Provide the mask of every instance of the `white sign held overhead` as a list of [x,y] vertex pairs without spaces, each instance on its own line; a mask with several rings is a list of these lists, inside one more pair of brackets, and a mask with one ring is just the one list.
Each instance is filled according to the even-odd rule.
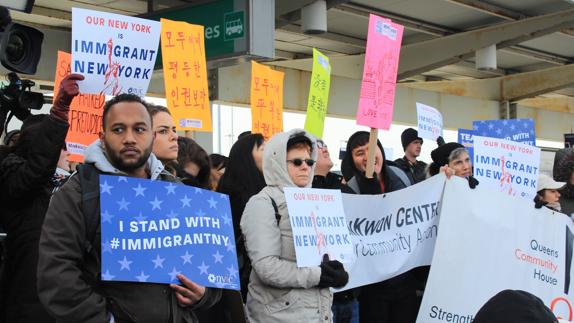
[[416,103],[417,109],[418,131],[418,135],[422,138],[427,138],[432,140],[436,140],[439,136],[443,136],[443,120],[442,115],[439,111],[432,107],[418,102]]
[[85,81],[78,82],[82,93],[113,95],[124,93],[130,93],[142,96],[146,94],[157,57],[161,26],[159,22],[140,18],[77,8],[72,8],[72,57],[71,68],[73,73],[84,74]]

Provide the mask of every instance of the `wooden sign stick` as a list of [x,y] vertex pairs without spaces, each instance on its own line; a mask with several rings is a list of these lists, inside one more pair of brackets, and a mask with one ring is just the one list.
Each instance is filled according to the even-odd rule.
[[375,163],[375,152],[377,148],[378,129],[376,128],[371,128],[370,132],[368,150],[366,173],[366,175],[365,173],[366,178],[373,178],[374,167]]

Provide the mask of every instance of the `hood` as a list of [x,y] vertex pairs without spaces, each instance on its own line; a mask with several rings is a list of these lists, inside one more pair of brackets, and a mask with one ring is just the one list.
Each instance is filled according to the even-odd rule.
[[[98,139],[86,148],[85,153],[85,163],[93,163],[97,169],[103,172],[108,173],[120,175],[128,175],[120,170],[116,168],[110,163],[105,154],[103,148],[99,139]],[[163,164],[157,159],[153,153],[151,153],[146,164],[146,168],[150,171],[151,176],[149,177],[153,180],[156,180],[162,172],[164,168]]]
[[[369,142],[370,133],[366,131],[357,131],[349,137],[347,142],[346,149],[342,162],[341,170],[345,179],[349,180],[359,172],[355,165],[352,155],[352,150]],[[384,167],[388,166],[390,161],[386,160],[385,152],[381,142],[377,138],[377,145],[381,151],[384,161]]]
[[569,182],[570,177],[574,168],[574,152],[572,148],[564,148],[557,151],[555,155],[553,166],[553,174],[554,180],[561,182]]
[[[286,158],[287,152],[287,144],[288,140],[298,134],[302,134],[311,140],[313,147],[311,157],[311,159],[316,160],[317,154],[316,141],[313,136],[304,130],[300,129],[293,129],[286,132],[282,132],[275,135],[265,144],[263,159],[263,172],[266,184],[270,186],[278,187],[282,191],[284,187],[292,187],[296,186],[292,181],[288,175]],[[306,187],[311,187],[315,165],[312,169],[309,182]]]

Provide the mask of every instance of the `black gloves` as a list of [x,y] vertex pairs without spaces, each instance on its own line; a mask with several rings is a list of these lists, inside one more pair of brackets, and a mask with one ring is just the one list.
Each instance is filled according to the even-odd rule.
[[320,266],[321,270],[321,274],[319,283],[317,287],[324,288],[333,287],[337,288],[342,287],[346,285],[349,277],[342,264],[338,261],[334,260],[329,260],[327,253],[323,257],[323,261]]
[[373,195],[378,194],[382,194],[382,190],[376,173],[373,174],[373,178],[366,178],[366,176],[365,175],[361,173],[357,173],[356,177],[358,185],[360,190],[360,194],[369,194]]
[[477,179],[472,176],[468,177],[469,186],[472,190],[473,189],[477,186],[478,186],[479,182]]

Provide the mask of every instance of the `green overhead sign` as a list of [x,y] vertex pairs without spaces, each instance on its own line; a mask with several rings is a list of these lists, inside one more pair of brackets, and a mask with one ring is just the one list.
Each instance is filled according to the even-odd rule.
[[164,11],[160,11],[144,16],[144,18],[158,21],[162,18],[177,21],[184,21],[193,24],[204,26],[205,35],[206,57],[207,60],[215,59],[232,55],[244,53],[247,51],[247,40],[245,36],[248,28],[245,17],[245,7],[240,5],[245,4],[245,0],[215,0],[205,4],[195,5],[175,10]]

